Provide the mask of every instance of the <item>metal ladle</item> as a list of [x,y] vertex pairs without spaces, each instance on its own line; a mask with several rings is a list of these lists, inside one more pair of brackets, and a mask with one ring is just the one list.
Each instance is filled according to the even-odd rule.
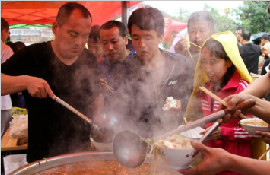
[[222,109],[220,112],[214,113],[210,115],[197,120],[193,122],[188,123],[179,127],[176,129],[166,133],[153,139],[146,139],[142,138],[133,132],[128,130],[120,132],[114,137],[113,144],[113,152],[117,160],[122,166],[127,167],[134,168],[140,166],[144,161],[147,153],[147,149],[150,144],[150,143],[154,143],[155,141],[167,138],[169,136],[186,131],[192,128],[194,128],[198,126],[202,126],[206,123],[215,121],[224,117],[225,113]]
[[77,110],[66,102],[61,99],[60,98],[56,96],[54,100],[58,103],[65,107],[69,110],[71,111],[82,119],[86,121],[88,123],[93,126],[94,130],[100,130],[100,127],[94,124],[93,123],[91,119]]

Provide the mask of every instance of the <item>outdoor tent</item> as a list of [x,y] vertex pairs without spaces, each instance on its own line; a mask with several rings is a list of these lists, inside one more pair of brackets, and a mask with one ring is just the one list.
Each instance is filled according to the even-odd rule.
[[165,24],[164,37],[164,41],[168,43],[172,42],[173,38],[175,38],[176,34],[177,34],[183,30],[187,27],[187,23],[185,22],[183,22],[169,18],[170,17],[166,17],[164,18]]
[[[53,24],[54,21],[59,8],[62,5],[69,1],[1,1],[1,17],[6,19],[10,25],[15,24]],[[124,4],[127,6],[124,8],[129,8],[141,2],[142,1],[76,1],[88,8],[91,13],[93,20],[93,24],[98,24],[100,25],[107,21],[117,17],[122,14],[122,5]]]

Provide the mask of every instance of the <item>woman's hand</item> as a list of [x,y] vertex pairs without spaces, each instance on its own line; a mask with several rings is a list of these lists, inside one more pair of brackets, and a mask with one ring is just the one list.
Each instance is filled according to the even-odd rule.
[[[221,128],[219,127],[209,136],[208,137],[206,140],[217,140],[221,138]],[[211,127],[212,126],[209,127],[200,133],[202,135],[204,135]]]
[[261,135],[263,140],[264,141],[268,144],[270,144],[270,132],[266,132],[256,131],[256,134]]

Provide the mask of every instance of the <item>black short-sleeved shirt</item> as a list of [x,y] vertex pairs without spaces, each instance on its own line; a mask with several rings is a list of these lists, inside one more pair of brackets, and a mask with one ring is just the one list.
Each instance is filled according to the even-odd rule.
[[[25,48],[12,56],[8,61],[1,65],[2,73],[9,75],[28,75],[41,78],[47,81],[55,95],[59,97],[84,114],[90,117],[92,116],[92,111],[91,106],[95,94],[99,93],[98,91],[99,87],[97,87],[98,79],[96,75],[96,64],[93,60],[94,55],[90,54],[86,49],[81,53],[76,61],[71,65],[65,65],[57,58],[52,49],[50,41],[45,43],[38,43]],[[62,106],[50,98],[35,98],[30,96],[26,90],[24,93],[28,109],[28,140],[29,138],[27,157],[28,162],[31,162],[45,158],[62,154],[86,150],[89,148],[90,140],[90,125]]]
[[258,72],[259,56],[261,55],[261,51],[260,47],[251,43],[247,43],[249,44],[244,44],[241,46],[239,48],[241,56],[250,74],[251,73],[258,74]]
[[[167,52],[161,50],[162,55],[165,57],[165,65],[159,92],[155,90],[157,85],[154,79],[158,75],[154,72],[148,71],[143,64],[139,61],[139,57],[137,55],[128,60],[128,68],[127,66],[128,73],[126,83],[126,90],[129,97],[129,116],[137,129],[139,134],[145,137],[151,137],[154,133],[157,134],[176,128],[181,122],[190,96],[192,91],[193,83],[193,70],[189,61],[187,58],[181,55]],[[172,117],[167,116],[167,112],[163,112],[162,108],[166,101],[166,97],[173,97],[173,98],[181,101],[182,108],[181,112]]]

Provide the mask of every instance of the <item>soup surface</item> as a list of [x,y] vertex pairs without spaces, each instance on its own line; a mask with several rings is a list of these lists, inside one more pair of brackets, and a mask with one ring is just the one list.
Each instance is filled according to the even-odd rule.
[[34,174],[37,175],[170,175],[175,174],[178,172],[172,170],[164,169],[157,167],[156,171],[153,169],[155,168],[151,167],[151,164],[145,163],[139,167],[135,168],[126,168],[121,166],[116,160],[112,160],[100,161],[92,160],[94,161],[81,162],[69,164],[49,169],[39,173]]

